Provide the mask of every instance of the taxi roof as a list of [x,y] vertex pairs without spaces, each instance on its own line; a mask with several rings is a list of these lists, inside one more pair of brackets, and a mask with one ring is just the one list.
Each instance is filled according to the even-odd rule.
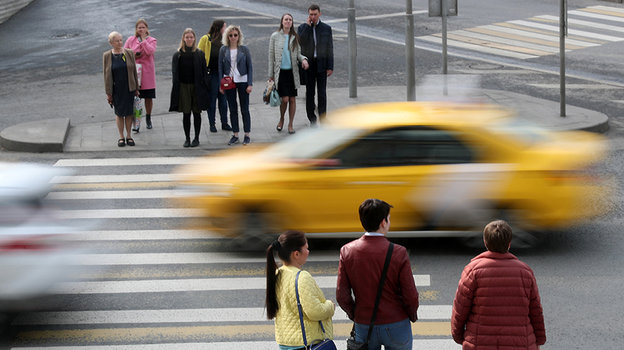
[[385,125],[419,125],[423,124],[442,125],[480,125],[497,120],[505,119],[512,116],[513,112],[501,106],[490,104],[474,102],[469,103],[449,102],[389,102],[357,105],[330,112],[327,119],[330,125],[340,127],[364,127],[373,128]]

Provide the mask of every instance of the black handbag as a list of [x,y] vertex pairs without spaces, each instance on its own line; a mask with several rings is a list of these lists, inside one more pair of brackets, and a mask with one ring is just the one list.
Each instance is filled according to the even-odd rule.
[[[304,345],[306,349],[315,350],[337,350],[337,349],[333,340],[326,338],[320,342],[313,345],[312,344],[308,346],[304,323],[303,318],[302,307],[300,301],[298,290],[298,280],[301,270],[297,272],[295,283],[295,287],[297,303],[298,310],[301,327]],[[326,336],[322,321],[319,321],[320,326],[324,336]]]
[[391,258],[394,244],[390,242],[386,256],[380,280],[376,297],[375,303],[371,320],[368,331],[366,342],[362,343],[355,341],[355,324],[353,325],[350,336],[347,340],[347,350],[368,350],[368,343],[372,334],[373,327],[381,296],[385,282],[387,272]]

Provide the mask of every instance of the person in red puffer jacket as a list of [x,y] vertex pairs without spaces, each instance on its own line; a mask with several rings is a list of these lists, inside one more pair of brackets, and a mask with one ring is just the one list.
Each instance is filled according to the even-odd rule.
[[455,342],[462,345],[463,350],[482,349],[503,349],[507,350],[524,349],[535,350],[545,343],[546,339],[542,308],[536,280],[531,268],[509,252],[512,236],[512,228],[504,221],[498,220],[490,223],[485,227],[483,235],[487,251],[475,257],[463,270],[454,301],[451,321],[452,335]]

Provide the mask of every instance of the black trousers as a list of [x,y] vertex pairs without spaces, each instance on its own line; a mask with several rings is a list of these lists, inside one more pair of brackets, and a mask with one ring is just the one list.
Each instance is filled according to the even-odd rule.
[[315,123],[317,120],[315,113],[315,90],[318,90],[318,111],[320,119],[323,120],[325,116],[327,108],[327,100],[326,91],[327,75],[327,71],[317,72],[318,69],[317,60],[313,58],[314,59],[309,59],[309,67],[307,71],[306,92],[306,110],[308,119],[311,123]]

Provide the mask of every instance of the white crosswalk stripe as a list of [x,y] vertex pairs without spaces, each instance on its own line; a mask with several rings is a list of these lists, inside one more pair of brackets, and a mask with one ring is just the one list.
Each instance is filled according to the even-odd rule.
[[[532,18],[515,20],[447,32],[447,44],[450,49],[455,48],[479,52],[486,54],[514,58],[522,60],[559,53],[559,17],[544,14]],[[568,36],[565,40],[566,44],[566,51],[598,46],[610,42],[617,42],[624,41],[624,13],[622,9],[605,6],[592,6],[581,9],[568,11]],[[442,45],[440,33],[416,38],[417,39]]]
[[[263,341],[247,342],[243,341],[241,342],[222,342],[200,343],[186,343],[178,344],[172,343],[156,344],[134,345],[115,345],[95,346],[73,347],[21,347],[12,349],[31,350],[74,350],[78,349],[83,350],[229,350],[233,349],[242,350],[276,350],[276,343],[273,341]],[[420,339],[414,341],[413,348],[421,350],[456,350],[462,348],[454,343],[452,339]],[[338,350],[346,350],[346,341],[335,341]]]
[[[199,208],[178,208],[165,199],[179,199],[180,193],[176,188],[176,176],[163,170],[190,163],[194,158],[184,157],[158,157],[160,158],[62,159],[55,166],[74,168],[75,175],[58,177],[53,180],[55,186],[45,200],[62,204],[59,215],[63,220],[85,219],[95,224],[87,230],[79,231],[65,238],[71,244],[104,247],[105,251],[82,251],[67,257],[69,267],[81,268],[80,279],[58,283],[53,290],[56,297],[65,300],[92,298],[103,301],[73,310],[50,310],[20,314],[11,325],[22,330],[23,346],[17,345],[12,349],[40,349],[42,338],[48,338],[52,343],[44,349],[146,349],[275,349],[273,322],[268,320],[261,302],[249,307],[241,307],[239,303],[205,306],[210,297],[187,308],[182,305],[162,307],[148,300],[193,294],[210,295],[214,293],[262,297],[266,284],[266,277],[250,275],[263,270],[267,260],[263,253],[201,251],[191,248],[196,244],[218,244],[226,239],[213,233],[182,227],[152,227],[150,218],[158,218],[161,222],[203,216]],[[420,349],[458,349],[447,333],[452,306],[422,303],[419,309],[419,321],[413,327],[429,327],[436,331],[415,331],[414,346]],[[334,290],[336,283],[335,269],[339,258],[337,250],[328,251],[318,250],[309,256],[307,264],[316,264],[330,273],[314,273],[315,282],[327,293]],[[335,329],[339,329],[337,344],[339,349],[345,349],[344,338],[348,333],[349,319],[338,307],[333,318]],[[419,288],[432,288],[431,275],[415,274],[414,279]],[[140,183],[141,189],[111,190],[106,184],[131,185]],[[140,169],[131,174],[113,174],[120,166]],[[115,227],[137,219],[142,224],[129,229]],[[149,207],[126,204],[122,200],[149,201]],[[222,271],[237,269],[240,273],[233,276]],[[240,333],[241,329],[252,327],[258,331]],[[99,339],[95,346],[89,339],[93,337]],[[149,307],[141,307],[143,301],[148,301]],[[152,345],[153,339],[158,339],[160,343]]]
[[[232,322],[267,322],[266,310],[262,308],[213,308],[212,309],[142,310],[83,311],[61,312],[40,312],[21,315],[12,322],[17,325],[47,325],[70,324],[118,324],[139,323],[143,324],[156,323],[161,323],[165,320],[171,323]],[[420,320],[440,320],[449,319],[451,315],[451,305],[424,305],[419,307],[418,314]],[[337,308],[332,321],[349,321],[345,312]]]

